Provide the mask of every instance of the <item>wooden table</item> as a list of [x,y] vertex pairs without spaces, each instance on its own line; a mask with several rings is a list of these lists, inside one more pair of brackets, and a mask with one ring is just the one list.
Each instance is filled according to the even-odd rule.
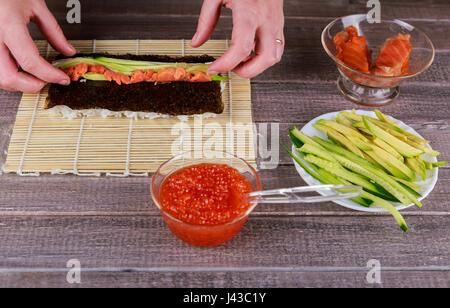
[[[448,166],[440,169],[439,181],[432,194],[426,199],[422,210],[412,208],[403,212],[411,229],[406,235],[401,232],[390,215],[355,212],[331,203],[285,207],[261,204],[250,218],[239,235],[229,243],[213,248],[199,248],[183,243],[171,234],[151,200],[149,192],[149,178],[90,178],[44,175],[38,178],[20,177],[14,174],[1,174],[0,182],[0,286],[37,287],[53,286],[58,287],[79,286],[66,283],[66,264],[69,259],[79,259],[82,267],[82,286],[221,287],[450,287],[450,170]],[[294,125],[301,126],[320,114],[355,107],[340,96],[335,85],[337,70],[321,48],[320,31],[335,17],[358,12],[367,12],[365,0],[286,0],[286,51],[282,62],[252,81],[253,115],[256,123],[279,123],[280,140],[288,144],[287,129]],[[393,0],[383,1],[382,18],[397,17],[416,25],[430,35],[437,48],[436,61],[427,72],[403,84],[399,100],[381,110],[408,123],[443,152],[442,159],[450,161],[450,18],[450,3],[445,0],[414,0],[401,4]],[[157,1],[144,0],[124,1],[114,0],[82,1],[82,25],[67,25],[65,1],[47,1],[69,39],[188,39],[194,34],[201,1],[183,0]],[[0,156],[3,163],[21,94],[0,91]],[[277,169],[260,171],[265,189],[303,185],[290,158],[280,150],[280,163]],[[382,284],[367,284],[367,262],[371,259],[380,260],[382,268]],[[230,13],[226,12],[219,23],[213,37],[217,39],[230,38],[232,25]],[[35,39],[43,39],[35,27],[30,27]]]

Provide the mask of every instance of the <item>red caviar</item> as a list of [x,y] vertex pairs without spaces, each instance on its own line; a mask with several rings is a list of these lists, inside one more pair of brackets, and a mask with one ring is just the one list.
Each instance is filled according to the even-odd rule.
[[205,163],[203,164],[189,166],[176,171],[167,177],[163,183],[160,190],[160,203],[165,212],[166,212],[175,218],[187,223],[199,225],[215,225],[229,222],[243,215],[248,209],[250,204],[245,196],[252,191],[251,183],[237,170],[227,165]]

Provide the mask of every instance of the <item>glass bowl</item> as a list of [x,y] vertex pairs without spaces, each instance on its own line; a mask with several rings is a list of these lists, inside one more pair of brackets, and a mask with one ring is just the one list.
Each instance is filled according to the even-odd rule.
[[164,219],[169,229],[180,239],[188,243],[199,246],[215,246],[226,242],[233,238],[241,229],[246,220],[257,204],[256,202],[250,202],[248,209],[245,213],[229,222],[211,225],[204,225],[188,223],[178,219],[169,214],[160,204],[160,190],[162,185],[167,177],[174,172],[182,168],[205,163],[218,164],[225,164],[238,170],[250,183],[253,191],[261,191],[261,184],[258,175],[253,167],[244,160],[237,157],[230,153],[218,151],[209,151],[204,154],[198,155],[199,153],[192,151],[175,156],[161,165],[152,178],[151,187],[151,193],[155,204],[158,208]]
[[[435,54],[435,49],[432,42],[425,33],[413,26],[405,22],[398,20],[382,20],[381,23],[368,23],[366,14],[357,14],[338,18],[334,20],[323,30],[321,38],[323,46],[326,52],[336,64],[340,75],[337,82],[337,87],[346,99],[358,104],[375,107],[389,104],[399,96],[399,84],[405,80],[418,75],[423,72],[432,64]],[[400,33],[405,34],[409,34],[411,37],[410,41],[413,47],[410,58],[410,68],[406,75],[395,77],[379,76],[362,72],[351,68],[335,57],[337,52],[333,42],[333,39],[336,34],[346,29],[350,25],[354,26],[358,29],[359,35],[364,36],[367,41],[368,48],[372,50],[374,59],[376,58],[378,50],[388,38],[396,36]]]

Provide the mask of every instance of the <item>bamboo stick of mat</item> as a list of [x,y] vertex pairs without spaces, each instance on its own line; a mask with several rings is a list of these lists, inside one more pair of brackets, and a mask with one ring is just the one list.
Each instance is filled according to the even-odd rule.
[[[251,94],[250,81],[231,73],[222,95],[225,107],[224,113],[211,118],[193,117],[186,118],[172,117],[168,118],[144,119],[86,117],[74,119],[65,119],[44,109],[44,103],[48,93],[48,86],[37,94],[23,94],[19,107],[3,171],[7,173],[16,173],[23,176],[37,176],[43,173],[66,174],[75,174],[81,176],[98,176],[104,174],[108,176],[146,176],[156,170],[160,164],[177,154],[187,151],[201,152],[203,148],[228,151],[237,155],[252,164],[256,164],[251,106]],[[79,52],[108,52],[114,54],[133,53],[137,54],[190,55],[198,55],[207,54],[218,58],[227,49],[228,40],[211,40],[201,47],[194,49],[187,40],[81,40],[71,42]],[[35,42],[42,56],[52,60],[57,54],[45,40]]]

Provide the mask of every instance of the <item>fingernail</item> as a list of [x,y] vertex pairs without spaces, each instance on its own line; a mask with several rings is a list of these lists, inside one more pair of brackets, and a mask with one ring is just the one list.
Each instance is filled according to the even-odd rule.
[[76,49],[71,45],[70,44],[67,48],[67,51],[71,53],[76,53]]
[[195,34],[192,39],[191,42],[191,44],[195,44],[195,42],[196,42],[198,37],[198,33],[195,33]]
[[70,84],[70,81],[68,80],[63,80],[59,82],[60,85],[64,85],[65,86]]

